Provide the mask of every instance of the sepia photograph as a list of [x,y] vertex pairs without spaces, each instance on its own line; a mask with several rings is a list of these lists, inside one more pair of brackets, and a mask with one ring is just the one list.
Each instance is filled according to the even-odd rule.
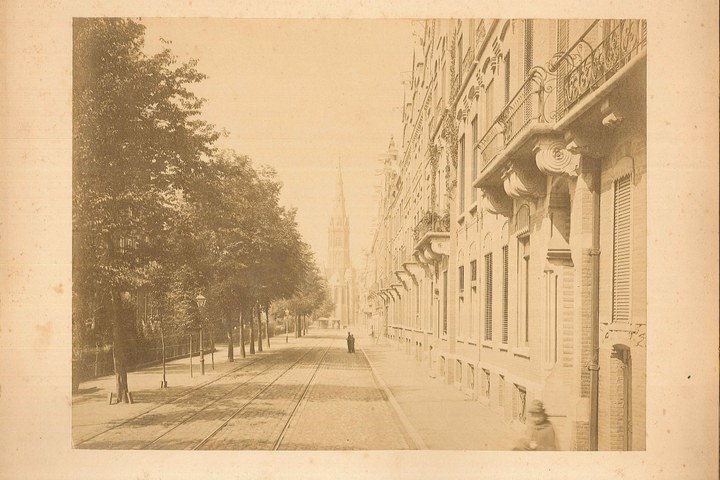
[[[578,11],[469,8],[408,14],[246,14],[164,9],[82,9],[76,5],[63,13],[58,44],[34,48],[42,19],[9,10],[8,32],[28,31],[22,40],[9,34],[9,52],[28,66],[40,59],[60,60],[62,75],[33,77],[41,95],[5,96],[7,153],[24,160],[5,170],[4,260],[9,269],[3,286],[2,319],[2,423],[28,450],[0,461],[0,477],[18,478],[454,478],[716,478],[718,434],[717,279],[717,161],[712,162],[706,179],[671,155],[685,147],[693,158],[715,158],[717,94],[692,117],[690,103],[672,101],[686,88],[660,57],[680,54],[667,48],[670,18],[642,9]],[[699,15],[708,5],[698,1],[689,15],[702,36],[717,32],[717,22]],[[692,224],[713,250],[704,261],[689,239]],[[29,208],[45,217],[30,233],[21,235]],[[45,464],[27,467],[38,447],[53,453]],[[37,145],[20,141],[37,127],[46,129]],[[717,64],[696,85],[717,86]],[[61,104],[56,124],[41,104]],[[659,71],[673,77],[670,89],[658,88]],[[688,55],[694,64],[709,52],[700,47]],[[24,255],[28,244],[37,249],[37,260]],[[14,68],[6,76],[6,85],[17,85]]]
[[646,376],[646,21],[635,19],[589,20],[549,19],[271,20],[75,18],[73,24],[73,437],[75,448],[259,450],[432,449],[487,450],[645,450]]

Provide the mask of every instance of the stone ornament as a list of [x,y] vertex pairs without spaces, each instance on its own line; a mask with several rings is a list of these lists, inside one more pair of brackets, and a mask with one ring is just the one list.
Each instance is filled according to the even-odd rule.
[[580,155],[571,153],[566,147],[565,143],[557,139],[543,139],[538,142],[533,150],[535,154],[536,165],[541,172],[547,175],[554,176],[565,174],[573,176],[577,176],[580,162]]
[[526,169],[520,168],[512,164],[503,175],[503,186],[505,191],[510,197],[518,199],[523,198],[529,198],[536,199],[540,197],[544,194],[545,186],[545,176],[532,173]]
[[509,218],[512,213],[512,201],[506,194],[504,190],[498,187],[485,187],[481,189],[481,208],[491,214],[499,214]]

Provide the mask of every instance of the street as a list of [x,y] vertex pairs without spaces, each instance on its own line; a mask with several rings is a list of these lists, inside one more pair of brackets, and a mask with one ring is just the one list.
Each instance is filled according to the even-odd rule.
[[[379,385],[364,353],[348,353],[342,332],[337,330],[317,330],[296,344],[225,365],[227,369],[206,382],[191,388],[170,389],[166,392],[135,391],[136,404],[126,407],[137,408],[144,397],[162,395],[161,399],[146,403],[153,406],[111,421],[82,438],[75,438],[75,447],[84,449],[311,450],[387,450],[416,448],[392,407],[385,392]],[[97,405],[102,409],[122,409],[126,406]]]

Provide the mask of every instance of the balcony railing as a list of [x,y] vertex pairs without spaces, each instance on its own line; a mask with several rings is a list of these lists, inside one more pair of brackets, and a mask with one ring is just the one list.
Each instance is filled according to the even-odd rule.
[[580,100],[614,76],[622,67],[645,50],[647,41],[647,24],[645,20],[624,19],[616,21],[604,20],[596,20],[567,51],[558,53],[550,64],[550,72],[558,71],[558,102],[556,120],[560,119]]
[[449,212],[442,216],[438,213],[433,211],[429,211],[425,213],[416,226],[413,231],[413,238],[416,243],[420,241],[428,232],[449,232],[450,223],[449,218]]
[[506,105],[476,146],[480,150],[481,162],[480,170],[485,169],[493,160],[505,148],[522,132],[532,123],[548,123],[544,112],[546,96],[552,89],[546,81],[546,73],[542,68],[536,67],[530,71],[526,80],[511,100]]

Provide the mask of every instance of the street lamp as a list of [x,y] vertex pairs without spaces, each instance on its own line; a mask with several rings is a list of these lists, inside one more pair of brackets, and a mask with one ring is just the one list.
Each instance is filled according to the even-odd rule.
[[[203,331],[202,324],[202,319],[201,317],[200,336],[200,355],[201,375],[205,375],[204,356]],[[206,303],[206,298],[200,293],[195,299],[198,306],[201,311]],[[191,354],[192,357],[192,351]]]
[[285,333],[286,343],[288,343],[288,321],[289,313],[290,313],[288,309],[286,309],[285,312],[285,316],[284,320],[285,326]]
[[166,373],[166,349],[165,345],[163,324],[162,319],[158,319],[156,324],[159,326],[161,340],[162,356],[162,366],[163,374],[160,388],[167,388]]

